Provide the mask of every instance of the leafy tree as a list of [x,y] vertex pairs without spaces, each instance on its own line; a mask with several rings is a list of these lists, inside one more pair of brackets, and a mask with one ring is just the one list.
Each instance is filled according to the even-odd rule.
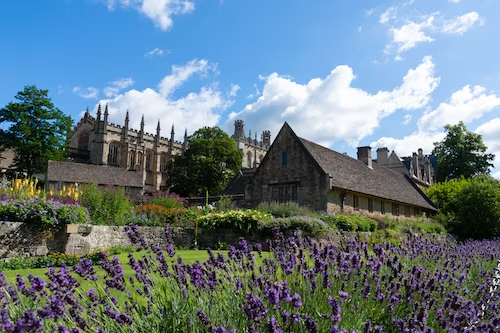
[[5,122],[10,127],[1,133],[4,146],[15,150],[15,155],[13,167],[18,171],[23,172],[30,176],[38,172],[45,172],[48,160],[61,160],[65,154],[64,148],[67,144],[67,135],[72,126],[71,117],[64,115],[62,111],[55,107],[48,96],[48,90],[37,89],[36,86],[25,86],[24,90],[15,95],[16,102],[11,102],[0,110],[0,123]]
[[436,169],[436,181],[441,182],[448,180],[462,177],[469,178],[475,175],[489,173],[489,168],[493,166],[492,162],[495,156],[486,152],[487,148],[482,139],[482,135],[467,131],[466,127],[462,121],[455,125],[446,125],[445,129],[447,133],[445,138],[440,142],[434,143],[435,147],[432,153],[438,156],[438,161]]
[[203,194],[207,191],[211,194],[220,194],[241,167],[243,153],[237,149],[236,142],[218,127],[205,127],[196,131],[193,135],[188,138],[188,148],[184,154],[176,156],[169,164],[167,168],[168,175],[167,186],[171,186],[173,191],[184,196],[189,196]]
[[500,182],[492,177],[485,175],[481,175],[466,179],[463,177],[446,182],[441,183],[437,183],[428,188],[426,193],[439,209],[437,217],[449,232],[457,236],[461,239],[473,238],[478,239],[500,236]]

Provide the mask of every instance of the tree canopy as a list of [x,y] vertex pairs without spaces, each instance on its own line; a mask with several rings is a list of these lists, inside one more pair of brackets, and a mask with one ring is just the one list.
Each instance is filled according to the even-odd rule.
[[2,141],[4,148],[12,148],[15,152],[13,167],[16,171],[24,172],[29,176],[46,170],[48,160],[61,160],[65,154],[64,149],[67,145],[67,135],[72,126],[72,119],[57,108],[53,104],[48,96],[48,90],[39,89],[34,86],[25,86],[23,91],[18,92],[14,99],[18,101],[8,103],[5,107],[0,109],[0,123],[5,123],[10,127],[1,133]]
[[475,175],[482,174],[488,174],[490,167],[493,167],[492,162],[495,156],[489,153],[486,153],[487,147],[483,142],[481,135],[468,131],[462,121],[455,125],[445,125],[446,136],[442,141],[434,143],[435,147],[432,153],[438,156],[438,161],[436,169],[436,181],[441,182],[462,177],[469,178]]
[[186,151],[183,155],[174,156],[174,158],[169,164],[167,169],[168,175],[167,186],[171,186],[173,191],[184,196],[188,196],[204,194],[206,190],[213,195],[220,194],[242,166],[243,153],[237,149],[236,142],[218,127],[206,127],[198,130],[188,138],[188,147]]

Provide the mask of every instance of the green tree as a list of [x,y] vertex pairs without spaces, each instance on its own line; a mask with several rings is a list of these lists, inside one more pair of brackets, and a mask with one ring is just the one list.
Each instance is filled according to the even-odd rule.
[[11,148],[15,149],[14,170],[24,172],[29,176],[46,170],[48,160],[62,160],[65,155],[64,149],[67,145],[67,135],[72,126],[71,117],[65,115],[62,111],[55,107],[48,96],[48,90],[37,89],[36,86],[27,86],[15,96],[16,102],[11,102],[0,110],[0,123],[5,123],[10,127],[1,133],[5,148]]
[[500,236],[500,182],[492,177],[485,175],[481,175],[466,179],[464,177],[441,183],[437,183],[428,188],[426,193],[439,209],[437,217],[440,222],[446,227],[447,231],[457,236],[461,239],[473,238],[478,239],[488,238]]
[[193,135],[188,138],[188,148],[184,154],[176,156],[169,164],[167,169],[168,175],[167,186],[171,186],[173,191],[184,196],[188,196],[204,194],[206,190],[212,195],[216,195],[221,193],[240,168],[242,163],[243,153],[237,149],[236,142],[218,127],[205,127],[196,131]]
[[461,176],[468,178],[480,174],[488,174],[490,167],[493,167],[492,162],[495,156],[492,154],[486,153],[487,147],[483,142],[481,135],[467,131],[466,127],[462,121],[455,125],[445,125],[446,136],[442,141],[434,143],[435,147],[432,153],[438,156],[438,161],[436,169],[436,181],[441,182],[448,180],[460,178]]

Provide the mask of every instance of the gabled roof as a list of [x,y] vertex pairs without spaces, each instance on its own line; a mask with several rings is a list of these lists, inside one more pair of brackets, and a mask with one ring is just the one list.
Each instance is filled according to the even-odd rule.
[[142,177],[140,173],[133,171],[129,171],[123,168],[104,165],[87,164],[70,162],[52,161],[48,161],[47,178],[47,182],[85,183],[91,183],[95,182],[99,185],[121,185],[131,187],[143,187]]
[[251,168],[244,168],[239,170],[237,174],[226,188],[223,193],[225,195],[235,195],[244,194],[246,185],[250,180],[253,176],[256,170],[257,169]]
[[305,149],[319,165],[324,172],[332,177],[332,186],[336,188],[342,189],[402,203],[413,205],[432,210],[436,210],[433,204],[417,186],[412,182],[408,176],[395,172],[376,163],[372,164],[373,168],[371,169],[361,161],[337,152],[302,138],[298,138]]

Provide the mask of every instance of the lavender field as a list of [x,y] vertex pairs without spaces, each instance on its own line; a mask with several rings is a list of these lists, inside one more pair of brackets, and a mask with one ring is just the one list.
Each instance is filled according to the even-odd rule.
[[[261,252],[261,246],[250,247],[243,239],[225,255],[209,253],[210,257],[206,262],[184,263],[181,258],[171,259],[175,252],[173,248],[152,248],[139,260],[130,255],[130,265],[136,273],[128,279],[124,278],[124,269],[119,261],[102,256],[101,268],[107,273],[96,276],[96,268],[88,259],[73,268],[49,269],[44,277],[18,276],[14,284],[8,284],[3,273],[0,273],[0,331],[11,332],[268,332],[491,332],[500,330],[499,295],[493,291],[497,263],[500,253],[500,241],[477,241],[458,244],[436,244],[416,237],[411,242],[370,244],[348,240],[338,247],[329,243],[319,244],[308,238],[285,238],[277,233],[275,239],[269,242],[271,257],[257,260]],[[139,248],[146,246],[136,228],[130,227],[127,232]],[[91,282],[78,283],[82,278]]]

